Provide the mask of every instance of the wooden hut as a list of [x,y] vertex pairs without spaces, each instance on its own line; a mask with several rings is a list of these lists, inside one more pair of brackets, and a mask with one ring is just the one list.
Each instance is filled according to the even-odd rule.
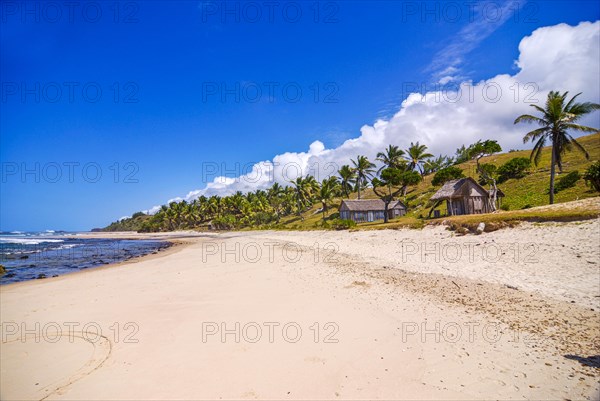
[[[431,210],[435,209],[442,201],[446,201],[448,215],[459,215],[487,213],[492,212],[491,202],[493,190],[488,191],[470,177],[457,179],[446,182],[430,199],[434,204]],[[498,189],[496,198],[497,207],[500,203],[499,199],[505,196],[503,192]]]
[[[368,200],[343,200],[339,208],[340,218],[352,220],[356,222],[371,222],[377,220],[383,220],[385,215],[385,204],[383,200],[379,199],[370,199]],[[406,207],[401,201],[392,201],[388,206],[388,218],[390,219],[401,216],[406,215]]]

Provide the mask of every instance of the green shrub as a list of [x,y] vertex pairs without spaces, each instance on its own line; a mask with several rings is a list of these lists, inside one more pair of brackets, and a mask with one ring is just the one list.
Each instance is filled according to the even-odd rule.
[[355,227],[356,227],[356,223],[352,220],[348,219],[336,219],[331,221],[331,226],[333,229],[340,230],[349,229]]
[[594,189],[595,191],[600,192],[600,161],[598,161],[591,165],[586,171],[583,176],[584,180],[585,180],[587,185]]
[[330,229],[331,227],[331,223],[326,220],[318,220],[320,221],[316,221],[313,225],[314,228],[319,228]]
[[510,208],[508,204],[503,204],[500,208],[501,210],[508,211],[510,210]]
[[[563,190],[573,187],[576,183],[582,177],[578,171],[573,171],[562,177],[557,182],[554,187],[554,193],[557,193]],[[549,193],[549,188],[548,191]]]
[[531,167],[531,161],[529,158],[521,157],[511,159],[497,169],[498,179],[498,184],[506,181],[509,179],[518,179],[522,178],[527,174],[527,170]]
[[436,172],[432,180],[432,185],[436,186],[444,184],[446,182],[451,180],[465,177],[463,171],[459,167],[451,166],[440,170]]

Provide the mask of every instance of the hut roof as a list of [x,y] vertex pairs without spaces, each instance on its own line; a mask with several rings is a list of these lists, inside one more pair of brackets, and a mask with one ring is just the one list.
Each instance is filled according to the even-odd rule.
[[[340,209],[344,205],[346,205],[347,209],[351,211],[377,211],[385,209],[385,204],[383,200],[379,199],[369,199],[367,200],[343,200],[340,206]],[[391,210],[395,208],[400,208],[405,209],[405,205],[399,201],[391,201],[387,209]]]
[[[488,195],[492,193],[486,190],[478,183],[474,179],[470,177],[462,178],[448,181],[429,199],[434,201],[439,200],[445,200],[445,199],[462,197],[464,196],[461,190],[462,186],[469,182],[474,185],[481,189],[481,191],[487,193]],[[498,197],[503,197],[504,193],[500,190],[498,190]]]

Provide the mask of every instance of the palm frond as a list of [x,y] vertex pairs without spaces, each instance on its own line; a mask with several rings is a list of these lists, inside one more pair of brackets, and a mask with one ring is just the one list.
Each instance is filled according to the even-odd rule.
[[564,128],[578,131],[595,133],[600,132],[597,128],[590,127],[577,124],[570,123],[566,123],[562,125]]
[[[581,92],[572,97],[570,101],[569,101],[565,107],[565,110],[569,110],[572,106],[577,97],[583,93]],[[567,92],[566,92],[565,95],[569,93]]]
[[526,114],[519,116],[516,120],[515,118],[514,124],[515,124],[522,122],[533,123],[537,123],[541,125],[545,123],[545,120],[535,116]]
[[535,130],[531,131],[524,136],[523,141],[525,143],[526,143],[530,140],[534,140],[541,135],[547,134],[548,128],[544,127]]
[[533,148],[530,156],[530,160],[533,160],[535,165],[537,166],[538,165],[541,158],[541,153],[546,141],[546,136],[542,136],[534,146],[534,148]]
[[590,158],[590,156],[586,149],[574,138],[570,135],[567,134],[569,142],[569,144],[571,144],[585,155],[586,159],[589,160]]

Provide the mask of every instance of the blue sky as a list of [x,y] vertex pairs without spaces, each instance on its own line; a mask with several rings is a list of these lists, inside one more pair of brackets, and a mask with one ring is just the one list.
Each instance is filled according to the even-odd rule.
[[[289,152],[303,152],[317,139],[329,149],[359,135],[362,126],[393,115],[414,85],[430,90],[443,76],[476,81],[502,74],[515,74],[519,42],[538,28],[563,23],[571,25],[600,19],[600,7],[596,1],[480,2],[474,10],[462,2],[404,2],[398,1],[282,2],[272,12],[264,2],[143,2],[117,2],[83,2],[73,10],[64,3],[13,2],[2,3],[0,27],[2,97],[0,101],[0,157],[2,164],[0,203],[0,230],[83,230],[104,226],[122,216],[160,204],[206,185],[203,169],[209,162],[234,168]],[[235,93],[223,94],[223,87]],[[262,15],[255,22],[257,9]]]

